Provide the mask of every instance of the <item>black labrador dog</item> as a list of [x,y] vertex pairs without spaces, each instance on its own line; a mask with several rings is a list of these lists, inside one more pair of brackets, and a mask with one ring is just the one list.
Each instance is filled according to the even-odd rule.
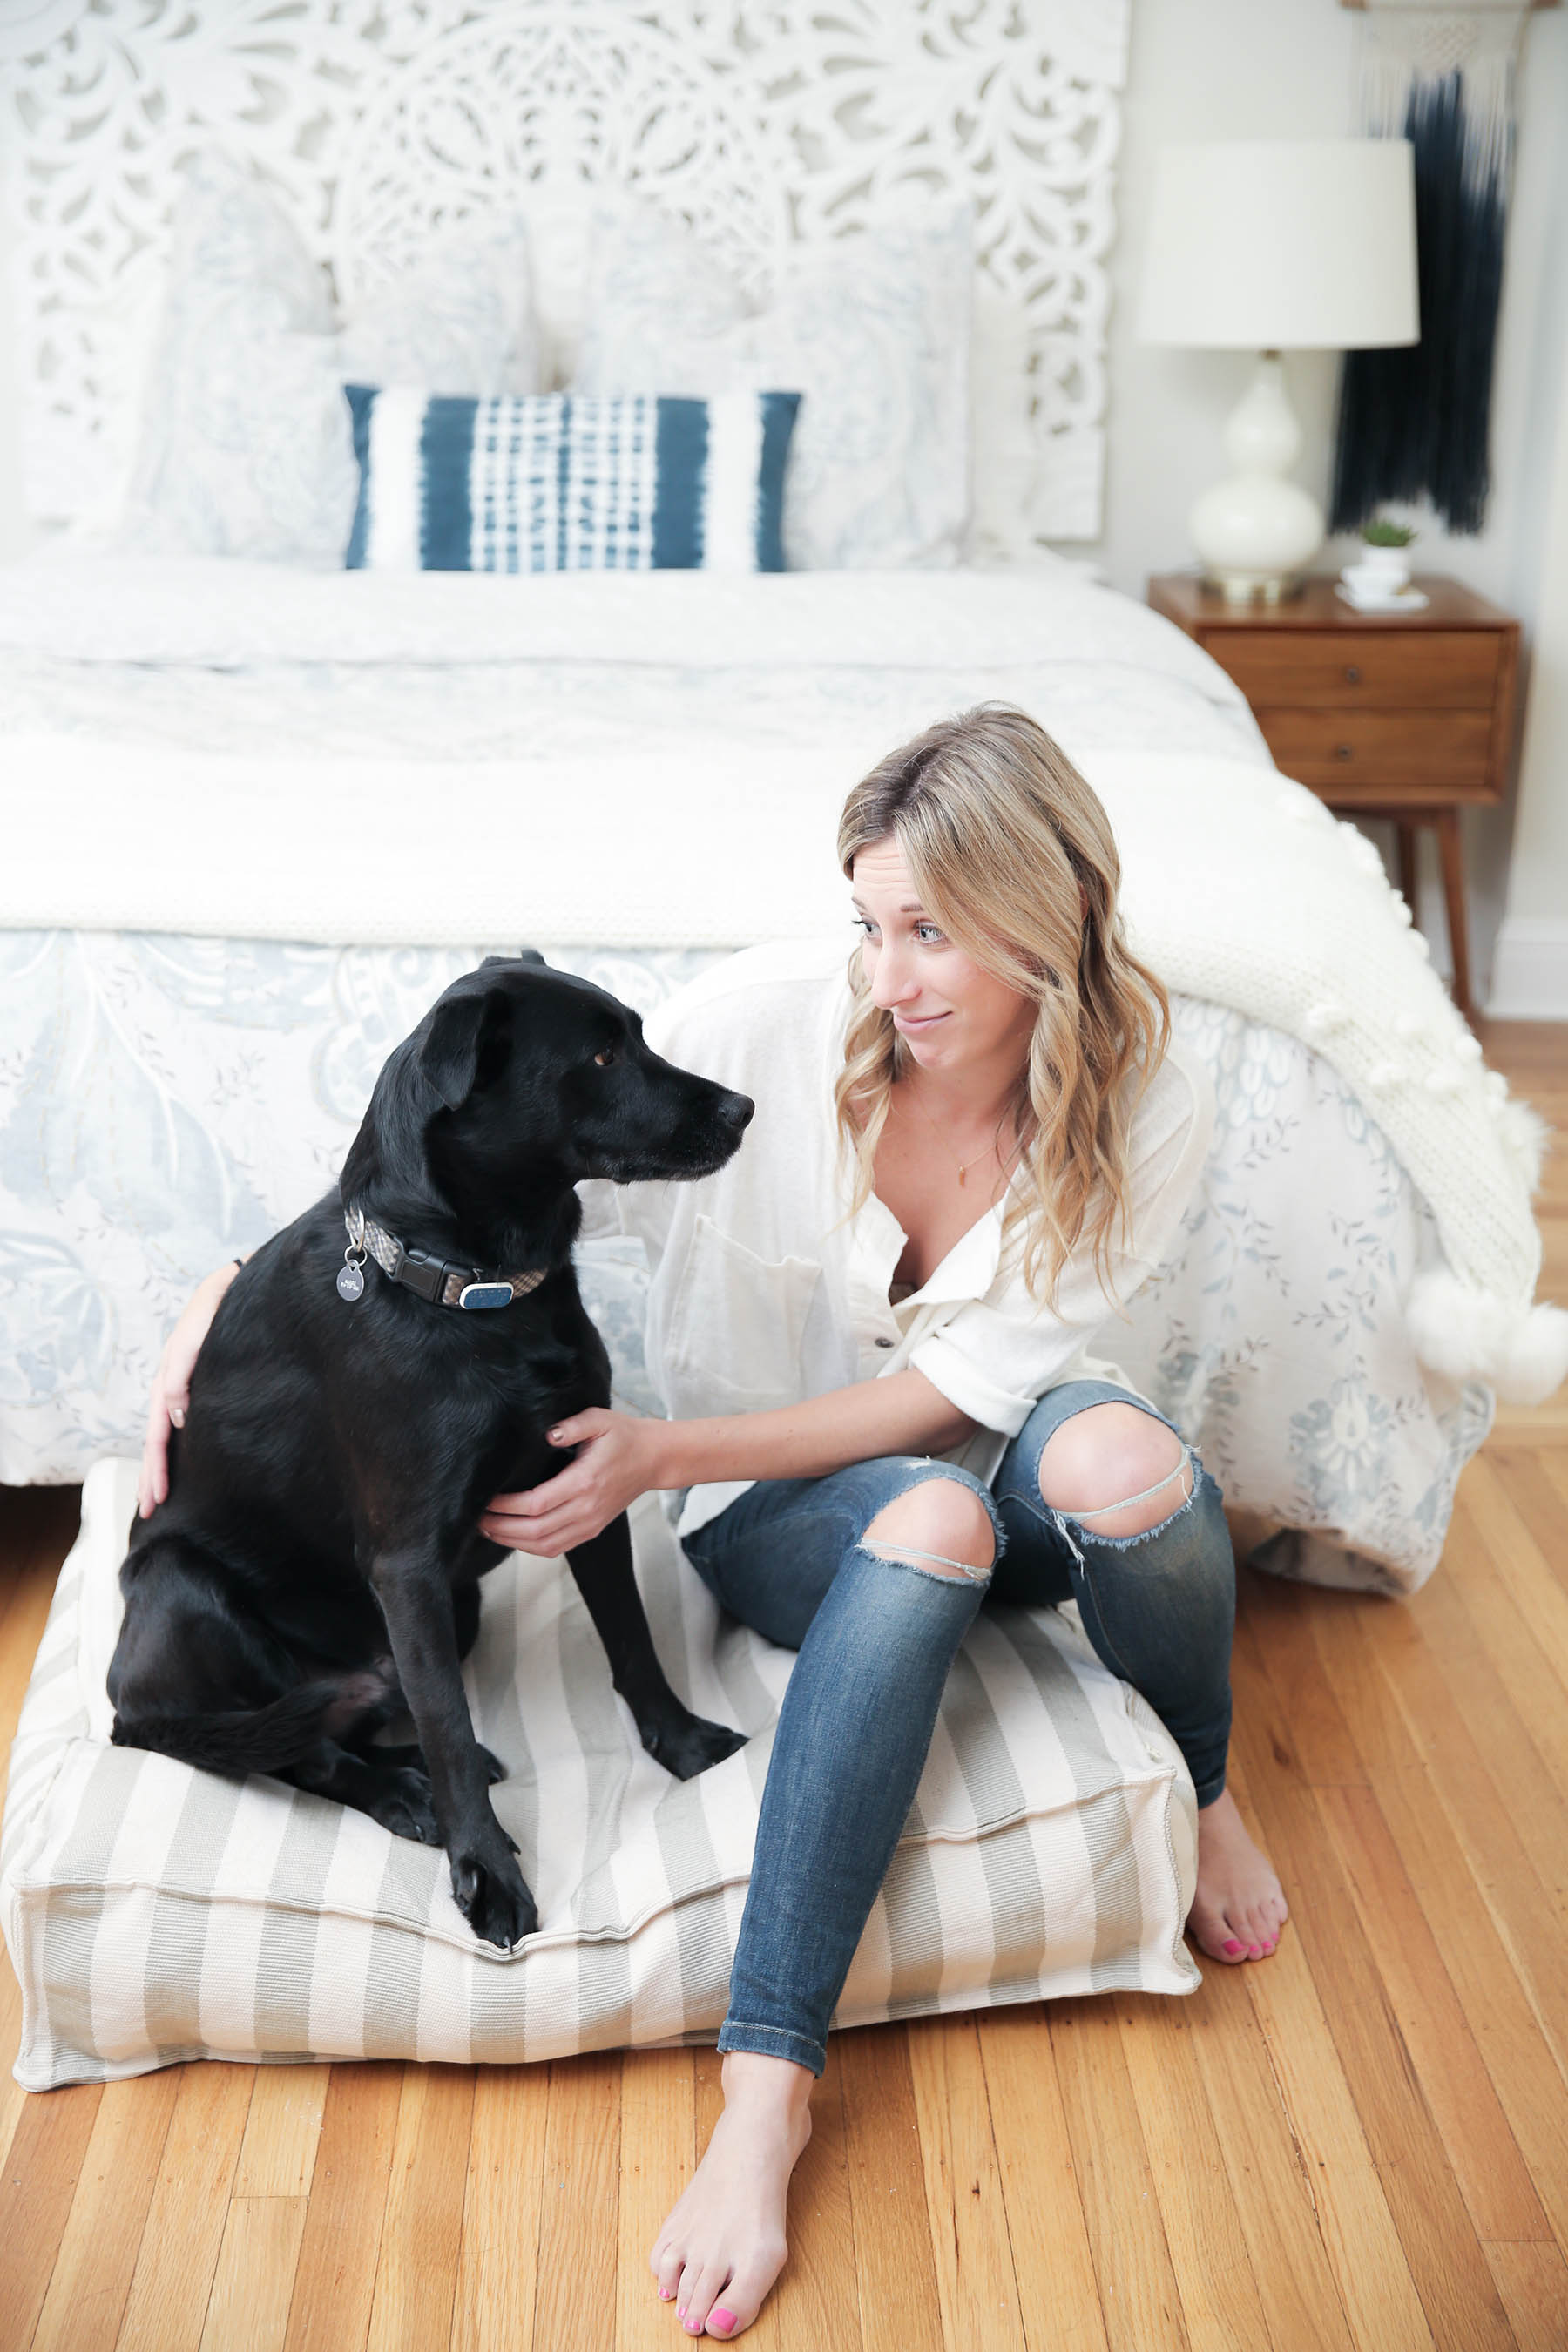
[[[477,1743],[458,1670],[479,1623],[479,1579],[504,1555],[476,1526],[490,1495],[541,1484],[571,1458],[544,1441],[557,1419],[610,1402],[609,1358],[581,1301],[570,1255],[582,1221],[575,1180],[699,1179],[731,1159],[754,1110],[749,1098],[666,1063],[643,1042],[640,1019],[605,991],[532,959],[494,959],[452,985],[384,1066],[340,1186],[255,1254],[227,1290],[195,1365],[185,1426],[173,1440],[170,1499],[135,1527],[121,1577],[126,1613],[108,1678],[116,1740],[228,1773],[266,1772],[363,1810],[396,1832],[446,1846],[456,1899],[479,1936],[505,1948],[537,1927],[537,1910],[487,1793],[502,1768]],[[626,1516],[570,1554],[570,1567],[647,1751],[685,1780],[741,1747],[742,1734],[691,1716],[665,1680],[636,1585]],[[392,1748],[373,1738],[407,1703],[419,1745]]]

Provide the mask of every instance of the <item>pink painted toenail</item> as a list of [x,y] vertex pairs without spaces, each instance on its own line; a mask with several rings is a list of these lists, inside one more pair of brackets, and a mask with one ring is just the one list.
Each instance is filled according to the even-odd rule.
[[658,2289],[659,2297],[663,2300],[673,2300],[673,2291],[666,2289],[661,2284]]
[[710,2316],[710,2324],[727,2335],[735,2326],[735,2315],[725,2307],[720,2307],[713,2310]]
[[1240,1941],[1232,1939],[1226,1942],[1223,1948],[1227,1955],[1235,1956],[1239,1955],[1245,1948]]

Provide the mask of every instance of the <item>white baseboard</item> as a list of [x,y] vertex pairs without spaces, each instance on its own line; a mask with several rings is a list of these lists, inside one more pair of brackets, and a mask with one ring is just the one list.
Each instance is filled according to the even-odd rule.
[[1487,1018],[1568,1022],[1568,919],[1505,919],[1497,938],[1491,989],[1484,1009]]

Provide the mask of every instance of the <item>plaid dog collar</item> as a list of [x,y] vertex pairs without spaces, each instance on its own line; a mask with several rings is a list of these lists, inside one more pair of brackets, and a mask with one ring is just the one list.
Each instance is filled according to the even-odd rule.
[[[344,1210],[344,1223],[351,1241],[344,1273],[358,1274],[352,1258],[355,1250],[373,1258],[388,1279],[411,1289],[431,1303],[471,1310],[506,1307],[533,1291],[546,1277],[548,1267],[516,1275],[490,1274],[471,1266],[455,1265],[420,1250],[409,1250],[395,1236],[367,1219],[361,1210]],[[346,1288],[340,1276],[340,1295],[352,1299],[361,1295],[358,1289]]]

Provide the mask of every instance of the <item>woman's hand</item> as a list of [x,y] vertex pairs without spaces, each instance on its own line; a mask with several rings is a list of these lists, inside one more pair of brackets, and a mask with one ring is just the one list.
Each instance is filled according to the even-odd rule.
[[563,1471],[532,1489],[496,1496],[479,1522],[481,1533],[505,1547],[542,1558],[556,1558],[590,1540],[643,1493],[658,1485],[663,1423],[595,1407],[561,1422],[547,1433],[551,1444],[583,1448]]
[[205,1277],[187,1303],[164,1345],[155,1379],[146,1426],[138,1489],[139,1516],[144,1519],[169,1496],[168,1447],[171,1429],[183,1427],[188,1403],[191,1373],[218,1305],[239,1268],[232,1262]]

